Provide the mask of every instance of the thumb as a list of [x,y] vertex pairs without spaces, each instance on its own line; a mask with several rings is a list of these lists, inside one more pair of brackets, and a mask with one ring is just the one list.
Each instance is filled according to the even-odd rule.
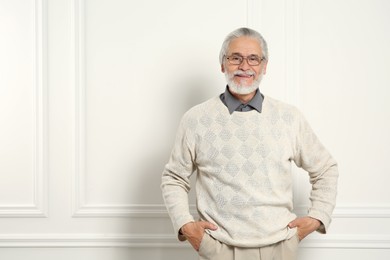
[[294,219],[296,220],[291,221],[288,225],[289,228],[294,228],[298,226],[298,219]]
[[205,229],[216,230],[218,227],[214,224],[210,222],[205,221],[201,221],[200,223],[203,228]]

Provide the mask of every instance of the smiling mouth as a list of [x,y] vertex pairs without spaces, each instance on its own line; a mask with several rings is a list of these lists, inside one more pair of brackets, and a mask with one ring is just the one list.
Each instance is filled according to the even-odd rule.
[[235,77],[244,78],[251,78],[254,76],[252,75],[244,75],[240,74],[242,75],[235,75]]
[[251,78],[253,76],[254,78],[255,74],[253,71],[244,71],[238,70],[233,73],[233,74],[235,77],[244,78],[244,79],[247,78]]

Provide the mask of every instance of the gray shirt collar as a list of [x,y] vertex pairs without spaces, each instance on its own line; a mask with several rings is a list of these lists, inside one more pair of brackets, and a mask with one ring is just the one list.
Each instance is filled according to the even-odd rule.
[[236,98],[232,95],[228,89],[228,86],[227,86],[224,93],[223,92],[220,96],[221,101],[225,104],[228,109],[231,115],[234,111],[238,111],[243,112],[254,110],[253,109],[261,113],[262,109],[262,105],[264,97],[263,96],[257,88],[255,96],[246,104],[243,104]]

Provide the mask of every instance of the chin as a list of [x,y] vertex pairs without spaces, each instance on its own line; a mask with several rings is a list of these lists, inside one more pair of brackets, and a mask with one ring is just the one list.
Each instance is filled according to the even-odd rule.
[[234,84],[228,83],[229,89],[231,91],[236,94],[241,95],[246,95],[252,93],[258,89],[258,85],[245,86],[241,86]]
[[232,76],[227,73],[225,73],[225,75],[229,89],[232,92],[239,95],[247,95],[254,92],[255,91],[259,88],[260,83],[262,79],[262,75],[255,80],[253,80],[251,84],[242,82],[243,81],[237,82],[235,81]]
[[251,84],[236,83],[235,81],[229,80],[228,81],[229,90],[234,93],[240,95],[246,95],[252,93],[258,89],[259,87],[260,81],[255,81]]

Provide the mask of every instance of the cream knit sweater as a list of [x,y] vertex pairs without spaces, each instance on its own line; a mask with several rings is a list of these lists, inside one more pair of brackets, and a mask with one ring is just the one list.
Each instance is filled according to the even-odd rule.
[[164,200],[176,233],[185,224],[195,220],[189,211],[188,194],[190,187],[189,178],[193,173],[197,173],[196,184],[197,207],[200,218],[218,225],[217,231],[208,231],[214,238],[226,244],[241,247],[259,247],[275,243],[293,236],[297,230],[290,230],[286,225],[297,217],[292,213],[293,207],[291,161],[309,173],[312,190],[310,197],[312,204],[307,215],[320,220],[323,224],[323,233],[328,227],[335,204],[338,173],[337,164],[318,139],[302,115],[296,108],[266,96],[263,103],[262,112],[254,111],[229,113],[227,107],[216,97],[192,108],[184,115],[180,124],[170,159],[162,174],[162,191]]

